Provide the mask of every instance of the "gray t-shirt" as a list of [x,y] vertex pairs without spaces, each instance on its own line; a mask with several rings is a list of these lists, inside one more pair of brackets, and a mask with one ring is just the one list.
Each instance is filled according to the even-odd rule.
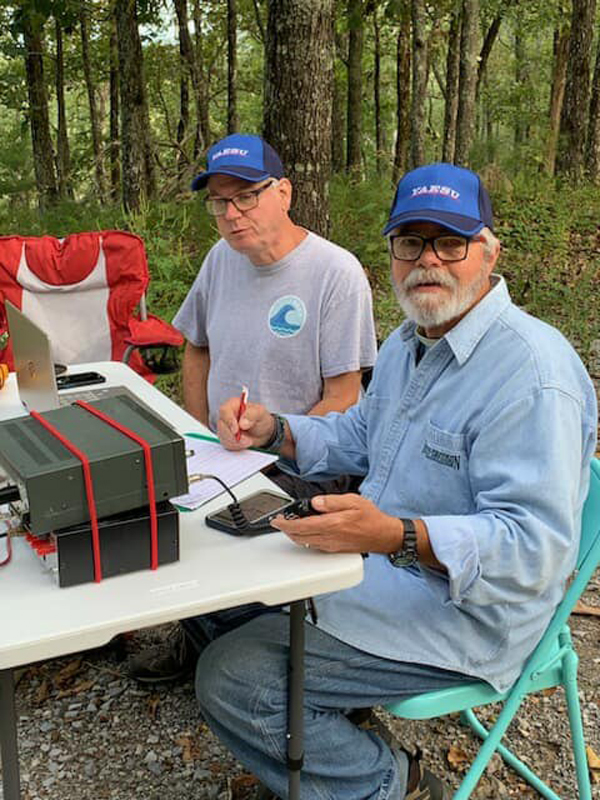
[[377,354],[370,287],[359,261],[346,250],[311,232],[296,248],[275,264],[257,267],[245,256],[232,249],[223,239],[210,250],[189,293],[172,322],[192,344],[210,348],[208,395],[210,425],[215,430],[220,405],[227,399],[240,393],[242,385],[249,387],[249,401],[262,403],[273,412],[305,413],[321,399],[323,379],[372,366]]

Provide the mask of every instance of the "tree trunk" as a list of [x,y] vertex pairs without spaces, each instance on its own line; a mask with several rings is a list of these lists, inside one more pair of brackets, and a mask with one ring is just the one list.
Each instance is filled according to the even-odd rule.
[[329,224],[329,206],[328,185],[331,167],[331,121],[333,70],[333,0],[270,0],[265,57],[264,136],[279,153],[295,190],[293,217],[296,222],[323,235],[327,235]]
[[57,106],[57,168],[58,192],[60,197],[74,197],[70,179],[70,153],[66,117],[64,83],[64,63],[62,30],[59,20],[55,18],[56,56],[56,64],[55,79]]
[[110,176],[111,198],[114,202],[118,201],[120,190],[120,150],[119,127],[119,74],[118,49],[116,19],[114,13],[111,17],[110,48],[110,68],[109,81],[110,103],[110,145],[109,149],[110,159]]
[[381,54],[380,31],[380,25],[377,6],[373,8],[374,59],[374,111],[375,133],[376,159],[376,169],[378,174],[382,173],[385,160],[381,113]]
[[[485,144],[486,162],[491,164],[495,162],[497,149],[494,135],[493,116],[490,106],[486,103],[483,109],[483,133]],[[489,90],[489,76],[486,71],[483,76],[483,84],[486,94]]]
[[156,73],[153,80],[153,90],[160,106],[163,111],[165,128],[168,141],[173,142],[177,135],[173,131],[173,125],[171,121],[171,108],[166,98],[163,90],[162,69],[162,64],[160,60],[156,67]]
[[362,163],[361,155],[362,135],[362,108],[363,104],[362,91],[362,61],[363,39],[363,0],[348,0],[347,10],[349,31],[348,60],[347,128],[347,170],[356,174],[360,174]]
[[586,151],[586,172],[590,180],[595,183],[598,183],[600,178],[600,39],[598,40],[592,88],[592,93],[590,105],[588,133]]
[[[526,86],[528,82],[527,63],[527,51],[525,41],[525,36],[522,28],[520,15],[517,13],[514,43],[515,69],[515,80],[516,86],[522,88]],[[525,141],[527,133],[527,126],[521,99],[523,95],[519,95],[519,102],[515,111],[514,138],[514,152],[517,163],[519,163],[521,146]],[[530,101],[527,93],[526,95],[526,102]]]
[[127,211],[138,210],[144,198],[152,198],[155,193],[155,178],[153,150],[151,141],[148,108],[144,78],[142,50],[138,27],[135,0],[115,0],[115,9],[118,31],[120,102],[121,114],[122,194],[124,207]]
[[184,179],[185,166],[188,161],[186,154],[185,142],[189,127],[190,121],[189,96],[189,88],[191,68],[189,55],[192,51],[191,39],[189,35],[188,26],[187,0],[181,2],[175,1],[175,5],[179,26],[180,102],[180,111],[176,137],[178,148],[176,158],[177,173],[180,181]]
[[33,20],[27,15],[22,16],[22,26],[25,48],[25,63],[29,105],[29,112],[35,177],[39,196],[39,203],[42,210],[57,200],[58,192],[55,172],[53,147],[50,130],[48,106],[43,67],[43,46],[41,25]]
[[95,168],[97,189],[100,200],[105,198],[105,182],[101,136],[101,129],[96,100],[96,94],[90,59],[88,20],[87,11],[82,6],[79,15],[82,49],[82,58],[85,81],[89,105],[92,140]]
[[407,169],[410,143],[411,139],[411,124],[410,120],[411,100],[411,23],[410,8],[405,0],[400,19],[397,40],[396,63],[397,61],[396,76],[397,111],[396,116],[397,129],[395,147],[393,171],[393,184],[397,183],[401,175]]
[[411,9],[412,15],[412,83],[411,122],[411,164],[413,168],[423,164],[425,160],[426,99],[428,76],[428,50],[426,30],[426,13],[424,0],[412,0]]
[[259,0],[253,0],[254,14],[257,27],[257,32],[259,40],[263,46],[263,53],[266,39],[265,25],[263,21],[263,17],[260,6]]
[[515,1],[513,0],[507,0],[500,13],[496,15],[486,33],[479,57],[479,62],[477,72],[477,78],[476,97],[479,97],[481,86],[483,82],[486,71],[488,60],[494,44],[497,38],[504,15],[509,6]]
[[239,123],[237,107],[237,17],[236,0],[227,0],[227,24],[228,46],[228,93],[227,116],[227,128],[228,134],[236,132],[239,128]]
[[[198,85],[199,79],[195,53],[189,30],[188,9],[187,0],[174,0],[174,4],[178,22],[178,32],[181,70],[180,91],[180,117],[177,140],[180,144],[183,140],[183,132],[179,130],[183,127],[187,128],[187,121],[184,122],[186,114],[189,118],[188,79],[191,80],[196,111],[196,128],[194,152],[194,156],[198,155],[196,149],[198,141],[202,138],[199,129],[200,110],[198,105],[199,99]],[[178,156],[178,164],[181,164],[182,151]],[[205,144],[202,139],[202,146]],[[199,145],[198,150],[202,148]]]
[[573,0],[573,4],[566,85],[561,116],[558,154],[556,163],[557,171],[568,176],[573,181],[577,183],[583,178],[585,147],[585,138],[587,130],[590,87],[591,52],[596,4],[596,0]]
[[185,151],[185,141],[190,122],[189,103],[189,83],[187,75],[187,70],[182,70],[180,77],[180,113],[178,122],[176,138],[177,144],[177,153],[176,157],[177,171],[180,181],[184,176],[185,166],[188,160]]
[[332,132],[331,147],[332,169],[334,174],[341,173],[345,167],[344,145],[345,133],[345,94],[343,90],[342,81],[333,69],[333,97],[332,120]]
[[193,13],[195,32],[194,61],[196,66],[197,82],[195,86],[195,100],[197,115],[197,132],[194,147],[194,156],[196,157],[210,146],[211,136],[209,118],[209,95],[210,73],[204,70],[203,61],[202,4],[202,0],[195,0]]
[[446,64],[446,98],[444,116],[444,133],[442,153],[442,162],[454,163],[456,144],[456,136],[459,90],[461,38],[461,8],[457,6],[452,14],[448,37],[448,46]]
[[569,25],[561,22],[554,31],[554,53],[550,99],[549,118],[549,130],[546,154],[546,172],[550,175],[554,175],[555,170],[561,113],[563,103],[566,80],[570,33]]
[[459,96],[459,101],[457,123],[457,135],[455,153],[455,163],[466,166],[469,164],[469,157],[474,135],[477,70],[479,51],[479,0],[463,0],[460,59]]

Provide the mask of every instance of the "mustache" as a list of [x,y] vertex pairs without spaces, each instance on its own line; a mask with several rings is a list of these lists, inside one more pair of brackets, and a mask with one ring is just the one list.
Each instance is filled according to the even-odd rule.
[[436,269],[414,268],[402,282],[402,289],[407,290],[420,285],[437,285],[449,288],[454,288],[457,281],[453,276]]

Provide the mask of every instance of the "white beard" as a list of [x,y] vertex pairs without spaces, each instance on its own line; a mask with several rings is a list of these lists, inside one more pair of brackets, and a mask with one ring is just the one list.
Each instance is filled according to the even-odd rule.
[[[420,327],[429,328],[443,325],[461,316],[474,304],[481,293],[488,279],[486,272],[482,271],[478,279],[467,285],[461,285],[456,278],[446,272],[442,272],[437,268],[428,270],[423,268],[415,268],[400,284],[392,278],[392,282],[397,299],[407,318],[417,323]],[[410,289],[425,283],[431,283],[447,287],[450,291],[447,297],[431,296],[424,293],[411,292]]]

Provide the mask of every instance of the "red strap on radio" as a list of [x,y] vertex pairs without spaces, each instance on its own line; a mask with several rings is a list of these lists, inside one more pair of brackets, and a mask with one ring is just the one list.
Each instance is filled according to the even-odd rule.
[[6,556],[0,563],[0,568],[6,565],[11,562],[12,556],[12,545],[10,531],[6,531]]
[[31,410],[29,415],[38,422],[66,447],[82,464],[86,494],[91,523],[94,570],[94,578],[95,582],[100,582],[102,578],[101,568],[100,547],[98,525],[91,473],[90,463],[86,455],[80,450],[57,429],[37,412]]
[[138,434],[82,400],[77,400],[76,405],[91,413],[115,429],[133,440],[142,447],[144,454],[150,514],[151,544],[151,569],[155,570],[158,566],[158,529],[155,488],[151,449],[149,443]]

